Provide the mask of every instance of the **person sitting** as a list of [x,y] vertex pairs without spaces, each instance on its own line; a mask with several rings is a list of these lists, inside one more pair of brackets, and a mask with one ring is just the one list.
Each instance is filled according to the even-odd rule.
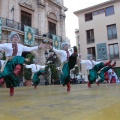
[[112,73],[111,77],[112,75],[110,83],[117,83],[118,79],[118,77],[113,68],[112,71]]

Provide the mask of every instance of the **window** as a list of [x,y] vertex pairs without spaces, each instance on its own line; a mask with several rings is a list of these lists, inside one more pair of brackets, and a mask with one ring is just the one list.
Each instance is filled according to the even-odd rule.
[[52,34],[55,34],[56,36],[56,24],[52,22],[49,22],[48,20],[49,32],[49,38],[52,39]]
[[100,9],[99,12],[99,14],[101,14],[105,12],[104,9]]
[[108,40],[112,39],[116,39],[117,38],[117,34],[116,25],[114,24],[112,25],[108,25],[107,28]]
[[24,11],[21,11],[21,25],[22,23],[21,29],[24,29],[24,25],[31,26],[32,19],[32,15],[31,14]]
[[87,48],[87,52],[88,54],[92,54],[93,55],[93,59],[96,60],[96,56],[95,47],[90,47],[92,48]]
[[110,7],[105,8],[105,15],[108,16],[114,14],[114,6],[110,6]]
[[110,59],[114,59],[119,58],[119,51],[118,44],[116,43],[114,44],[110,44],[109,47],[109,55]]
[[85,21],[89,21],[93,19],[92,12],[90,13],[85,14]]
[[99,13],[98,9],[97,11],[95,11],[94,10],[93,15],[98,15]]
[[49,33],[54,34],[56,34],[56,24],[51,22],[49,22]]
[[86,33],[87,39],[87,43],[94,43],[94,30],[92,28],[91,30],[87,30]]

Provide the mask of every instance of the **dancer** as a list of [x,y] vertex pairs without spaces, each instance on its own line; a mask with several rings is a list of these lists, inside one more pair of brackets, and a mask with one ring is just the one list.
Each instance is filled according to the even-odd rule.
[[[87,59],[88,60],[80,60],[81,65],[82,64],[86,64],[86,68],[88,76],[88,81],[89,79],[88,85],[89,89],[91,87],[91,83],[92,85],[96,80],[98,77],[98,71],[102,69],[103,67],[108,66],[110,65],[111,61],[105,62],[107,63],[101,62],[97,62],[91,59],[93,59],[93,58],[91,54],[88,54]],[[99,85],[99,82],[97,82],[97,85]],[[79,57],[81,58],[80,54]]]
[[[1,52],[0,55],[0,77],[4,75],[1,73],[1,72],[4,66],[5,62],[4,60],[1,60],[3,56]],[[4,78],[0,79],[0,84],[3,84],[4,83],[4,79],[2,79]]]
[[3,56],[1,52],[0,54],[0,73],[2,70],[3,65],[4,67],[5,61],[3,60],[1,60]]
[[98,73],[98,74],[100,77],[101,78],[97,81],[97,85],[99,85],[99,83],[102,83],[105,79],[105,72],[106,72],[111,69],[116,65],[116,63],[115,61],[112,65],[106,66],[101,69]]
[[32,80],[34,87],[35,90],[37,86],[40,82],[40,78],[39,77],[40,75],[44,75],[44,70],[45,66],[38,65],[38,59],[33,59],[34,63],[35,64],[25,65],[26,68],[31,68],[32,72]]
[[54,48],[53,47],[53,51],[57,54],[58,54],[59,58],[60,57],[61,62],[60,71],[61,69],[60,78],[61,82],[63,86],[67,85],[67,91],[70,91],[70,70],[73,69],[74,65],[75,66],[77,58],[77,49],[74,45],[74,49],[73,53],[70,49],[68,52],[68,44],[65,42],[64,41],[61,45],[62,50],[58,50]]
[[29,51],[38,50],[38,48],[42,48],[46,46],[45,44],[40,44],[39,46],[29,47],[23,45],[19,43],[18,43],[20,39],[19,35],[15,32],[14,31],[9,35],[9,39],[11,40],[11,43],[8,43],[0,44],[0,50],[5,52],[6,58],[6,63],[2,73],[0,77],[0,81],[2,80],[6,82],[6,87],[10,89],[10,96],[13,96],[14,94],[14,87],[20,86],[19,85],[19,81],[17,76],[18,76],[21,70],[21,67],[25,60],[25,58],[23,57],[21,57],[22,52],[25,51]]

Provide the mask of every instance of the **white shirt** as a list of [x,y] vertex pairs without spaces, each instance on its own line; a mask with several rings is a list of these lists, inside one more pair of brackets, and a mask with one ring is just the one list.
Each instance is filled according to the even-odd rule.
[[[54,48],[53,47],[53,51],[60,56],[60,59],[61,63],[67,60],[67,52],[64,50],[58,50]],[[70,51],[68,51],[71,57],[72,52]]]
[[4,60],[0,60],[2,67],[1,65],[1,69],[5,63],[5,61]]
[[118,79],[117,74],[114,72],[112,75],[113,78],[114,76],[117,82]]
[[33,73],[34,73],[40,70],[41,69],[45,68],[45,66],[43,66],[36,64],[32,64],[30,65],[25,65],[26,68],[31,68],[32,72]]
[[101,62],[97,62],[93,60],[92,61],[91,63],[91,60],[81,60],[80,64],[81,63],[82,64],[86,64],[86,70],[89,70],[93,68],[92,62],[93,62],[94,65],[99,64]]
[[[5,52],[5,55],[8,56],[12,56],[13,51],[12,44],[13,43],[3,43],[5,44],[0,44],[0,50]],[[17,56],[21,56],[23,51],[29,51],[27,52],[31,51],[39,49],[38,48],[38,46],[30,47],[25,46],[21,44],[17,43],[18,49]]]
[[112,69],[109,69],[108,72],[111,73],[113,72]]

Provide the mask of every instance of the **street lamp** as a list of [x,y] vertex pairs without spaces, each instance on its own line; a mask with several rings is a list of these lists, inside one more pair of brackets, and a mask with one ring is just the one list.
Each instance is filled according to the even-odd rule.
[[13,12],[13,22],[14,20],[14,6],[11,8],[11,12]]
[[[44,54],[45,54],[46,62],[46,64],[51,66],[51,65],[55,66],[55,61],[57,57],[56,53],[51,49],[50,49],[48,54],[47,49]],[[53,77],[52,70],[53,66],[52,69],[50,66],[50,77],[51,81],[50,79],[52,85],[53,82]]]
[[45,53],[44,52],[45,55],[46,60],[48,57],[48,52],[46,50]]
[[[45,54],[45,56],[46,60],[46,64],[54,64],[57,57],[56,53],[51,49],[50,49],[48,54],[47,49],[44,54]],[[48,62],[49,60],[49,63],[47,63]]]

